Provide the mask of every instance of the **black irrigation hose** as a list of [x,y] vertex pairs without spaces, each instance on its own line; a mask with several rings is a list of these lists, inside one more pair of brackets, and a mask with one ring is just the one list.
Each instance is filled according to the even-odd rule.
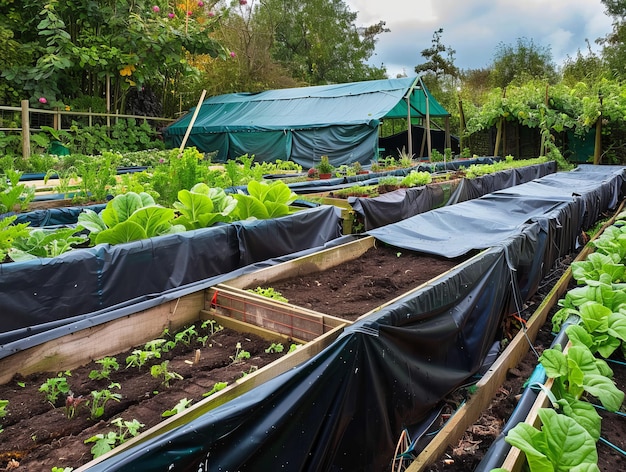
[[[524,391],[516,407],[501,432],[496,438],[475,470],[475,472],[488,472],[495,468],[500,467],[510,450],[511,445],[506,442],[505,438],[509,431],[519,423],[524,422],[537,397],[540,390],[531,387],[537,383],[545,384],[546,378],[545,371],[539,363],[527,381],[528,386]],[[563,324],[561,330],[552,342],[551,347],[557,344],[564,346],[568,339],[565,329],[569,325],[577,323],[580,318],[576,315],[571,315]]]

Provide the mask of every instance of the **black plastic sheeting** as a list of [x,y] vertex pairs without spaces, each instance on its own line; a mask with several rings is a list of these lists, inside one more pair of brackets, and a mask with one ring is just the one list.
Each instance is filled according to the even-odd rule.
[[[579,231],[595,222],[602,211],[615,206],[622,193],[624,167],[602,166],[603,172],[592,166],[581,166],[571,172],[552,174],[540,179],[505,190],[492,193],[477,199],[417,215],[394,224],[368,231],[370,235],[392,246],[449,257],[456,257],[473,250],[489,248],[519,233],[524,225],[556,215],[559,226],[573,221]],[[558,241],[561,252],[572,248],[578,233],[554,227],[566,238]]]
[[[439,246],[439,253],[460,253],[453,245],[467,239],[462,247],[468,252],[484,246],[488,238],[493,247],[478,254],[438,278],[349,326],[335,342],[312,359],[186,424],[128,449],[90,468],[93,472],[170,470],[175,471],[247,471],[270,470],[327,471],[383,471],[389,468],[398,437],[403,429],[422,422],[442,399],[478,371],[489,352],[504,316],[516,311],[520,303],[534,293],[542,272],[547,271],[553,260],[575,242],[587,215],[599,214],[623,196],[624,169],[605,167],[590,178],[601,191],[576,185],[577,195],[573,195],[568,178],[552,179],[553,186],[562,185],[561,196],[553,195],[538,199],[534,193],[519,194],[517,204],[512,196],[490,199],[487,205],[467,207],[462,204],[431,212],[445,211],[446,218],[433,218],[430,226],[418,233],[422,219],[414,217],[412,224],[396,232],[390,227],[401,227],[400,223],[387,227],[384,235],[405,243],[397,247],[414,248],[413,234],[419,234],[423,243],[429,229],[438,228],[429,247]],[[577,175],[585,182],[582,168]]]
[[356,213],[361,217],[366,231],[400,221],[445,205],[450,205],[474,199],[499,190],[511,187],[537,179],[556,171],[556,163],[553,161],[545,163],[516,169],[507,170],[470,179],[455,180],[448,183],[431,184],[415,188],[401,189],[372,198],[350,197],[348,201]]
[[72,251],[55,258],[41,259],[0,265],[0,344],[5,344],[47,329],[52,324],[59,325],[71,322],[72,317],[97,311],[143,297],[152,298],[165,291],[232,271],[251,264],[322,245],[341,236],[341,217],[339,209],[332,206],[321,206],[271,220],[244,221],[112,246],[105,243],[91,248]]

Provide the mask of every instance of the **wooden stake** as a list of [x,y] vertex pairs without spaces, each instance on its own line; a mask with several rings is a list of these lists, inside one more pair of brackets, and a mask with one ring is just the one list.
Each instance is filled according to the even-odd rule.
[[201,107],[202,103],[204,100],[206,94],[206,90],[203,90],[201,96],[195,109],[181,144],[179,150],[179,158],[182,154],[185,146],[191,131]]

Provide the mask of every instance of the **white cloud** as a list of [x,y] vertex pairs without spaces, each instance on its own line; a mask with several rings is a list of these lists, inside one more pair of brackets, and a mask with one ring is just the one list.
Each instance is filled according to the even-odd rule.
[[518,38],[527,38],[542,47],[549,47],[555,62],[560,65],[567,56],[574,56],[579,49],[584,52],[587,48],[586,38],[595,46],[595,40],[611,31],[611,19],[606,16],[600,0],[553,0],[549,2],[542,0],[475,0],[468,2],[453,0],[387,0],[383,1],[361,0],[344,0],[351,10],[358,12],[357,24],[362,25],[371,24],[383,20],[392,31],[379,36],[375,54],[369,61],[375,65],[385,64],[391,77],[404,71],[411,76],[415,66],[423,61],[421,51],[430,46],[434,31],[443,27],[442,44],[456,50],[455,64],[462,69],[487,67],[491,63],[498,44],[516,45]]

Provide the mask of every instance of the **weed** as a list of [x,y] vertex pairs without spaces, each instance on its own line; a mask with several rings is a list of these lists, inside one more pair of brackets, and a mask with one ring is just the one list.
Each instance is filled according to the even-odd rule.
[[66,418],[70,419],[74,417],[76,413],[78,406],[82,403],[86,401],[86,400],[82,395],[77,397],[74,396],[73,392],[69,391],[67,398],[66,396],[65,409]]

